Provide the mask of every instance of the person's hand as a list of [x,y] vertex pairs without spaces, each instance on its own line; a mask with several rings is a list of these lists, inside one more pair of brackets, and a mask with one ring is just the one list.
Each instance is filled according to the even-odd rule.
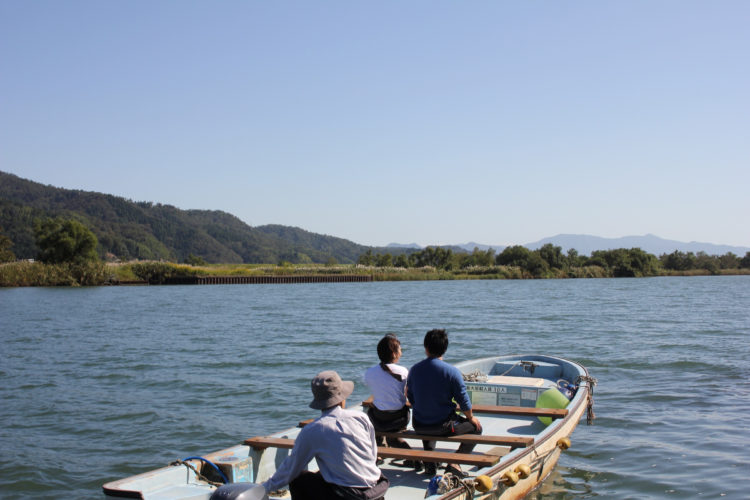
[[474,416],[472,416],[469,420],[476,428],[477,430],[481,431],[482,429],[481,423],[480,422],[478,418]]

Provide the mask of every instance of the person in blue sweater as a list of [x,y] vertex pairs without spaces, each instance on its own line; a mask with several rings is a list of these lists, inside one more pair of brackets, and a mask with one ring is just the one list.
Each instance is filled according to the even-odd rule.
[[[444,362],[442,358],[448,347],[448,335],[444,329],[434,329],[427,332],[424,339],[424,345],[427,358],[419,362],[410,369],[407,381],[407,397],[412,407],[412,425],[416,433],[435,436],[470,434],[482,434],[481,422],[473,415],[471,403],[461,372],[455,367]],[[463,474],[459,464],[448,464],[444,470],[463,478]],[[476,445],[462,442],[456,453],[470,453]],[[437,470],[437,463],[425,463],[425,472],[429,475],[434,475]],[[424,450],[434,450],[436,441],[423,441]],[[457,414],[456,409],[457,404],[464,416]]]

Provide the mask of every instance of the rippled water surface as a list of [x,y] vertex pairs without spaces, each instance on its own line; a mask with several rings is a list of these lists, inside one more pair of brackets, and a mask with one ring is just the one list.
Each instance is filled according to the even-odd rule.
[[[376,362],[375,345],[384,332],[399,334],[405,351],[402,363],[408,366],[423,358],[422,339],[428,328],[448,328],[451,344],[445,359],[450,362],[497,354],[534,353],[557,355],[582,362],[597,379],[594,426],[579,425],[572,437],[573,447],[562,456],[558,468],[532,498],[748,498],[750,487],[750,276],[595,280],[477,281],[276,285],[0,289],[0,498],[102,498],[102,483],[162,466],[173,460],[228,447],[252,435],[278,431],[312,415],[309,407],[309,379],[320,370],[334,368],[344,377],[359,381],[363,370]],[[368,396],[358,382],[353,401]]]

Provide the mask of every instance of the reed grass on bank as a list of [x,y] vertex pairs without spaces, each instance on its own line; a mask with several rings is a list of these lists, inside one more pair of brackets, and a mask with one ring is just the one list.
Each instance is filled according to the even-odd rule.
[[[114,264],[110,263],[92,262],[81,264],[46,264],[39,262],[18,262],[0,264],[0,287],[51,286],[87,286],[141,283],[159,284],[171,277],[214,276],[218,277],[247,276],[369,275],[375,281],[473,280],[480,279],[568,279],[612,277],[611,271],[599,266],[576,267],[567,269],[549,269],[543,276],[535,276],[517,266],[477,266],[451,271],[426,266],[419,268],[379,267],[358,265],[290,264],[275,265],[267,264],[211,264],[195,266],[165,262],[143,261]],[[707,276],[713,273],[706,270],[674,271],[661,270],[659,276]],[[713,274],[727,275],[750,275],[750,269],[721,269]]]

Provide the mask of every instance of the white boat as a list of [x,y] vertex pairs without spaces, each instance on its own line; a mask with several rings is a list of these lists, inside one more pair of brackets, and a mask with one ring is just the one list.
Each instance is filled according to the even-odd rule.
[[[561,453],[571,445],[570,437],[585,412],[590,424],[593,419],[593,386],[596,382],[580,364],[562,358],[540,355],[513,355],[492,357],[462,362],[455,365],[464,375],[475,414],[482,422],[483,434],[439,438],[434,456],[423,450],[420,437],[410,429],[401,434],[411,446],[411,450],[381,447],[378,454],[385,460],[380,468],[390,481],[386,500],[513,499],[522,498],[537,487],[553,470]],[[104,495],[152,500],[209,500],[222,483],[236,483],[223,490],[261,489],[253,484],[267,480],[290,451],[304,421],[298,426],[271,435],[249,438],[242,444],[199,457],[190,457],[166,467],[107,483],[103,487]],[[461,479],[438,471],[434,478],[403,465],[404,458],[445,462],[447,452],[452,462],[460,461],[468,477]],[[466,439],[478,443],[472,453],[456,459],[455,449]],[[348,407],[364,409],[370,401],[354,406],[350,400]],[[318,470],[314,460],[309,465],[309,470]],[[239,494],[239,498],[256,498]]]

